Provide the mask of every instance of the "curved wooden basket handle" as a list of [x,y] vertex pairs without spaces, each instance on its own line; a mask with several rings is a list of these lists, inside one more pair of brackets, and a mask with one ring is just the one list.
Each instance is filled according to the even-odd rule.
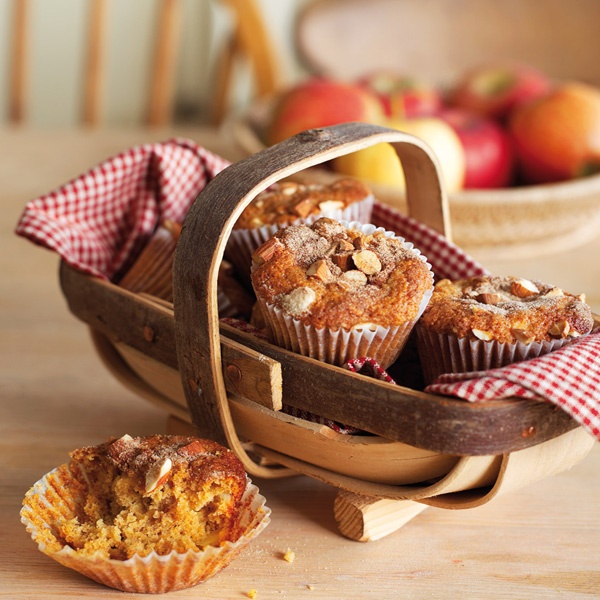
[[180,374],[193,423],[201,433],[226,445],[237,454],[249,473],[258,477],[272,477],[269,469],[254,463],[243,448],[235,430],[229,409],[222,370],[217,298],[218,271],[231,230],[245,207],[261,192],[274,183],[307,168],[382,142],[391,143],[402,162],[406,183],[407,202],[411,216],[450,238],[447,202],[436,157],[424,142],[415,137],[399,131],[362,123],[348,123],[327,128],[306,131],[231,165],[214,178],[197,197],[185,220],[174,261],[173,282],[177,351]]

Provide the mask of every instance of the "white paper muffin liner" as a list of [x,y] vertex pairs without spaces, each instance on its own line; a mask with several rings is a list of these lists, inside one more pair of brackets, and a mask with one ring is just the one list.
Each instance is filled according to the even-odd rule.
[[136,555],[126,560],[107,559],[97,555],[82,555],[66,544],[58,551],[48,548],[44,541],[49,531],[56,538],[56,523],[72,517],[80,500],[71,496],[69,484],[70,474],[66,463],[45,475],[26,494],[21,511],[21,520],[41,551],[60,563],[102,584],[125,592],[142,593],[164,593],[191,587],[213,576],[228,565],[243,549],[263,531],[270,521],[270,510],[265,504],[265,498],[259,494],[258,488],[249,481],[243,497],[236,528],[239,535],[235,541],[226,541],[220,546],[207,546],[203,551],[172,552],[163,556],[153,552],[143,557]]
[[406,247],[428,267],[431,277],[431,287],[423,296],[415,318],[396,326],[386,327],[374,324],[358,325],[350,330],[344,329],[333,330],[328,328],[319,329],[312,325],[304,324],[301,319],[294,318],[276,306],[265,301],[257,294],[263,316],[277,345],[309,357],[331,364],[342,366],[348,361],[356,358],[367,357],[374,359],[384,369],[390,366],[398,357],[416,323],[425,309],[433,293],[433,276],[430,265],[427,260],[413,245],[394,233],[371,224],[364,224],[356,221],[348,222],[342,219],[341,224],[347,228],[358,230],[367,235],[381,230],[388,237],[392,237],[403,242]]
[[275,224],[265,225],[260,227],[247,229],[233,229],[227,244],[225,254],[227,258],[234,266],[239,277],[248,284],[250,284],[250,272],[252,260],[252,255],[257,248],[270,239],[283,227],[304,224],[310,225],[320,218],[325,217],[340,221],[354,221],[365,223],[370,222],[374,199],[372,194],[361,200],[353,203],[343,209],[337,209],[320,213],[304,219],[299,218],[287,225]]
[[444,373],[459,373],[477,371],[484,371],[505,366],[513,363],[538,357],[558,349],[571,342],[574,338],[566,338],[526,344],[522,342],[504,343],[491,340],[473,340],[452,335],[434,332],[421,325],[417,325],[416,329],[418,349],[425,385],[429,385],[440,375]]

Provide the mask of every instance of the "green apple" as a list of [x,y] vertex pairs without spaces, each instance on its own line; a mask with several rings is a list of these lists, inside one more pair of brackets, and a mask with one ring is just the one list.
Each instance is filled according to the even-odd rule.
[[[438,158],[446,191],[450,192],[462,189],[464,183],[466,166],[465,151],[458,135],[448,123],[437,117],[420,117],[411,119],[392,119],[382,123],[387,126],[414,135],[426,143]],[[385,185],[403,191],[405,187],[404,175],[401,164],[395,151],[388,143],[382,143],[335,159],[333,165],[337,172],[362,179],[370,183]]]

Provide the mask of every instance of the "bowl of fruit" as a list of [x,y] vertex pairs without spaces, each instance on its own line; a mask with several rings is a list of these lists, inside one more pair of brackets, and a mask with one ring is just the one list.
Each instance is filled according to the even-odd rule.
[[[353,121],[377,123],[415,135],[425,141],[437,156],[449,201],[453,240],[466,249],[510,257],[558,252],[591,240],[600,230],[600,88],[581,81],[557,81],[531,66],[513,63],[497,63],[474,66],[444,88],[389,71],[371,73],[351,81],[312,76],[262,100],[227,124],[231,137],[244,155],[253,153],[304,130]],[[303,177],[326,180],[344,175],[357,177],[367,182],[378,199],[401,210],[405,210],[403,169],[393,149],[385,143],[345,156],[304,173]]]

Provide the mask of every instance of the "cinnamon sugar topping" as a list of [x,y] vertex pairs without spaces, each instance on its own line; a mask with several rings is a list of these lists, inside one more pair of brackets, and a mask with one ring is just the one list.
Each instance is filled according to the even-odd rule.
[[483,332],[493,340],[510,343],[517,341],[528,343],[577,336],[591,332],[593,321],[591,309],[580,297],[565,292],[559,288],[538,281],[506,276],[502,277],[475,277],[456,281],[442,280],[437,283],[431,300],[422,317],[422,324],[435,331],[475,339],[489,339],[474,332]]
[[274,237],[279,243],[271,260],[255,265],[252,276],[255,291],[266,301],[277,306],[296,318],[302,316],[303,321],[321,327],[352,328],[356,322],[378,323],[386,326],[412,319],[418,312],[423,295],[432,285],[432,277],[429,269],[422,257],[403,242],[374,227],[363,229],[347,227],[335,220],[324,217],[309,225],[291,226],[279,231]]

